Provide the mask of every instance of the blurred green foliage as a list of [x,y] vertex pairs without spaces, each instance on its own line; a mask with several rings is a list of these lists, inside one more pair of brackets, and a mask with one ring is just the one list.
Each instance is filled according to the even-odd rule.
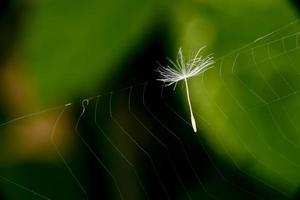
[[[44,102],[66,102],[77,95],[84,96],[102,87],[111,89],[108,84],[119,76],[121,64],[135,47],[144,42],[149,31],[160,21],[165,20],[173,38],[171,46],[175,53],[180,46],[188,52],[206,45],[206,53],[213,52],[217,59],[221,56],[297,18],[296,11],[288,1],[280,0],[258,0],[248,1],[232,0],[228,1],[216,0],[163,1],[147,0],[142,1],[134,0],[95,0],[87,2],[75,1],[46,0],[44,1],[32,1],[26,11],[23,21],[23,31],[20,38],[25,64],[36,84],[37,89]],[[299,56],[296,51],[286,54],[280,45],[275,43],[270,47],[272,55],[284,54],[270,60],[262,60],[268,56],[268,49],[255,49],[254,58],[261,59],[258,65],[254,65],[252,47],[268,44],[269,37],[241,51],[236,63],[235,74],[231,70],[237,54],[228,55],[221,64],[218,59],[216,67],[199,77],[191,79],[191,89],[192,101],[197,112],[210,122],[209,126],[199,120],[203,133],[215,151],[243,172],[260,180],[291,196],[295,193],[299,186],[300,176],[299,170],[300,136],[297,131],[300,128],[296,121],[300,117],[298,97],[293,95],[288,98],[283,98],[275,103],[267,105],[263,104],[291,94],[300,86],[296,62],[300,62]],[[14,178],[15,181],[25,185],[38,187],[40,192],[44,194],[52,193],[54,199],[82,199],[81,192],[66,171],[61,171],[65,166],[51,166],[28,162],[30,163],[12,167],[2,173]],[[23,191],[17,192],[12,184],[2,184],[7,199],[31,199],[31,194]],[[83,156],[79,154],[77,158],[71,158],[76,173],[85,178],[84,171],[88,170],[83,165]],[[270,37],[271,40],[279,39],[291,32],[299,31],[299,24],[295,24]],[[58,177],[63,189],[51,179],[53,174]],[[292,48],[298,38],[288,42],[286,48]],[[35,173],[35,167],[45,170],[45,174]],[[203,196],[196,191],[195,197]],[[183,92],[180,99],[186,100]],[[220,186],[209,184],[211,188]],[[242,85],[241,80],[249,87]],[[227,192],[222,188],[222,194]]]
[[[300,179],[299,169],[300,137],[298,133],[299,105],[297,94],[293,94],[298,90],[300,84],[298,75],[299,71],[295,63],[299,62],[299,51],[294,49],[298,41],[297,36],[292,36],[284,40],[285,45],[284,49],[282,37],[291,35],[299,31],[299,23],[286,27],[270,36],[247,47],[218,60],[216,67],[197,79],[192,81],[192,92],[194,101],[197,105],[199,113],[210,122],[209,126],[204,123],[206,136],[219,154],[226,157],[244,173],[272,187],[274,185],[277,190],[290,195],[297,191]],[[210,1],[210,6],[215,5],[216,9],[212,17],[205,8],[201,13],[206,13],[216,33],[207,32],[202,34],[212,35],[216,37],[208,46],[220,56],[219,52],[230,53],[229,49],[244,45],[258,37],[268,33],[297,19],[295,11],[287,1],[231,1],[225,4]],[[194,43],[191,37],[189,41],[185,41],[184,45],[188,48]],[[287,54],[285,50],[292,50]],[[270,55],[275,58],[268,59]],[[234,72],[231,71],[234,65]],[[280,15],[277,14],[280,9]]]
[[38,91],[46,102],[60,99],[61,100],[67,101],[70,96],[78,95],[78,92],[86,95],[93,91],[101,85],[116,78],[119,71],[117,68],[128,53],[128,51],[137,45],[142,40],[153,23],[154,19],[160,10],[158,1],[148,0],[143,1],[131,0],[120,0],[116,1],[106,0],[99,1],[95,0],[84,3],[80,1],[68,1],[53,0],[49,1],[34,1],[26,13],[24,23],[24,32],[22,38],[23,44],[22,46],[25,53],[25,59],[36,83]]

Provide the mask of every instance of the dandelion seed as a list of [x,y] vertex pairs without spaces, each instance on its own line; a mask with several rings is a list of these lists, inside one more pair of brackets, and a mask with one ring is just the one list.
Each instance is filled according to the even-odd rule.
[[198,54],[206,47],[201,47],[192,58],[186,61],[183,55],[182,49],[180,47],[178,54],[176,62],[175,62],[170,59],[168,59],[170,63],[170,65],[162,66],[161,64],[160,66],[156,71],[160,74],[159,78],[156,80],[164,82],[165,86],[169,86],[174,85],[174,91],[176,87],[176,86],[179,81],[184,80],[185,84],[187,98],[189,106],[191,118],[191,121],[194,132],[197,132],[197,129],[195,120],[192,108],[191,103],[188,84],[187,80],[192,77],[200,74],[211,68],[214,63],[213,57],[210,55],[204,57]]

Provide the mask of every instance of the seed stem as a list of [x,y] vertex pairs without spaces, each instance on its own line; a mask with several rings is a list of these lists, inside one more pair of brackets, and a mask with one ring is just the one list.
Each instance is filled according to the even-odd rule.
[[195,133],[197,132],[197,129],[195,119],[194,117],[192,108],[190,98],[189,89],[187,81],[187,78],[185,78],[184,81],[185,81],[186,91],[188,102],[190,110],[191,120],[192,126]]

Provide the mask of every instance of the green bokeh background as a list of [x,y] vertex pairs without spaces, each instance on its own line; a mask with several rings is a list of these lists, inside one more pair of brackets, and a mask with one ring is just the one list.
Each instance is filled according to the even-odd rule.
[[[174,58],[179,47],[183,47],[186,55],[206,45],[204,54],[212,53],[216,59],[215,67],[200,76],[190,79],[191,97],[200,131],[196,137],[198,141],[203,141],[221,168],[243,179],[241,185],[267,199],[299,199],[300,135],[298,121],[300,117],[300,102],[297,92],[300,86],[299,69],[300,59],[297,48],[298,37],[292,35],[300,31],[300,23],[288,24],[298,18],[297,3],[285,0],[254,0],[250,1],[192,0],[163,1],[147,0],[94,0],[87,2],[64,0],[44,0],[42,1],[8,1],[4,6],[1,24],[3,38],[12,38],[2,49],[6,56],[16,51],[33,81],[35,89],[43,107],[77,101],[89,96],[93,96],[143,82],[135,76],[145,77],[143,69],[149,66],[156,70],[156,60],[148,60],[140,57],[154,37],[159,39],[163,50],[152,48],[150,54]],[[61,162],[47,163],[29,159],[25,161],[13,162],[1,161],[0,175],[3,175],[0,190],[4,199],[34,199],[39,197],[7,181],[4,177],[9,177],[16,182],[50,195],[52,199],[84,199],[84,197]],[[248,193],[229,189],[231,184],[221,184],[215,176],[207,175],[205,184],[213,194],[217,194],[218,199],[253,199]],[[79,146],[67,159],[82,182],[92,188],[91,176],[87,178],[86,155]],[[116,159],[100,140],[96,149],[104,153],[103,157],[107,160],[112,160],[109,168],[124,178],[123,185],[130,185],[129,189],[132,193],[131,199],[142,199],[137,188],[117,165]],[[175,100],[180,104],[182,113],[188,113],[184,90],[177,89]],[[193,199],[212,199],[199,190],[200,186],[195,184],[188,189]],[[105,199],[119,199],[111,183],[104,182],[108,190]],[[105,130],[112,137],[117,137],[115,129],[109,122]],[[75,117],[80,115],[81,107],[80,102],[71,112]],[[273,34],[256,42],[255,39],[275,30]],[[17,13],[19,17],[16,24],[9,19]],[[122,103],[118,102],[117,111],[124,114]],[[12,37],[8,29],[10,25],[16,28]],[[187,134],[193,134],[187,126],[181,130]],[[134,157],[131,147],[124,144],[130,155]],[[5,108],[3,110],[3,122],[7,119]],[[248,46],[236,52],[233,51],[248,44]],[[179,195],[174,199],[187,199],[183,196]],[[235,182],[235,176],[228,179]],[[6,57],[2,55],[4,63]]]

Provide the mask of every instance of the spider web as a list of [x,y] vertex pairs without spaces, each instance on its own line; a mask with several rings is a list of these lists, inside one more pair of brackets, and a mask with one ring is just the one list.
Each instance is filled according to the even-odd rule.
[[[192,80],[192,93],[202,100],[195,104],[195,115],[202,134],[192,134],[192,129],[187,112],[181,109],[181,102],[174,100],[178,93],[184,94],[183,88],[174,92],[171,88],[165,88],[158,82],[152,80],[88,98],[78,102],[70,103],[19,117],[0,124],[3,130],[18,123],[29,123],[31,119],[52,113],[57,115],[52,124],[48,125],[49,144],[54,148],[57,160],[52,167],[57,168],[58,174],[51,174],[59,181],[70,180],[65,183],[73,182],[71,187],[56,189],[55,182],[51,184],[44,184],[53,177],[40,173],[41,178],[33,184],[28,184],[26,180],[14,180],[11,173],[2,168],[0,178],[4,187],[10,188],[11,191],[18,191],[23,196],[40,199],[58,199],[62,194],[45,194],[40,186],[52,187],[63,193],[66,198],[71,194],[80,199],[99,199],[101,194],[109,199],[194,199],[200,195],[203,199],[223,199],[223,192],[216,190],[211,186],[216,183],[229,193],[234,194],[238,192],[244,199],[270,199],[264,191],[259,191],[255,186],[243,187],[236,176],[241,175],[260,185],[261,190],[270,190],[280,198],[284,199],[290,197],[289,189],[273,183],[268,176],[261,176],[241,161],[240,157],[245,157],[251,162],[255,162],[258,168],[274,175],[281,181],[285,181],[289,186],[298,187],[298,182],[291,182],[288,178],[300,167],[300,160],[295,152],[299,149],[297,138],[299,128],[297,124],[297,111],[300,105],[299,90],[297,83],[300,73],[297,65],[299,61],[299,21],[297,20],[278,29],[224,56],[217,58],[214,67]],[[57,131],[65,119],[74,114],[72,135],[78,142],[78,151],[68,156],[57,141]],[[268,165],[266,155],[258,152],[262,149],[273,156],[275,160],[282,160],[283,166],[292,166],[292,174],[286,174]],[[228,130],[236,133],[237,142],[242,148],[237,154],[228,143],[228,137],[222,133],[223,127],[228,135]],[[82,159],[94,164],[90,172],[81,173],[84,167],[77,164],[76,159]],[[217,146],[221,155],[212,150],[211,146]],[[247,131],[254,133],[250,136],[242,133]],[[95,192],[90,188],[97,188],[100,192]],[[224,167],[224,163],[229,163],[229,168]],[[270,138],[274,138],[274,143],[270,143]],[[259,119],[254,118],[258,115],[263,116]],[[87,174],[93,180],[87,180]],[[205,107],[209,108],[210,112],[205,111]],[[182,132],[184,126],[187,132]],[[211,135],[205,136],[203,132]],[[258,149],[253,148],[254,143]],[[224,121],[223,126],[219,121]]]

